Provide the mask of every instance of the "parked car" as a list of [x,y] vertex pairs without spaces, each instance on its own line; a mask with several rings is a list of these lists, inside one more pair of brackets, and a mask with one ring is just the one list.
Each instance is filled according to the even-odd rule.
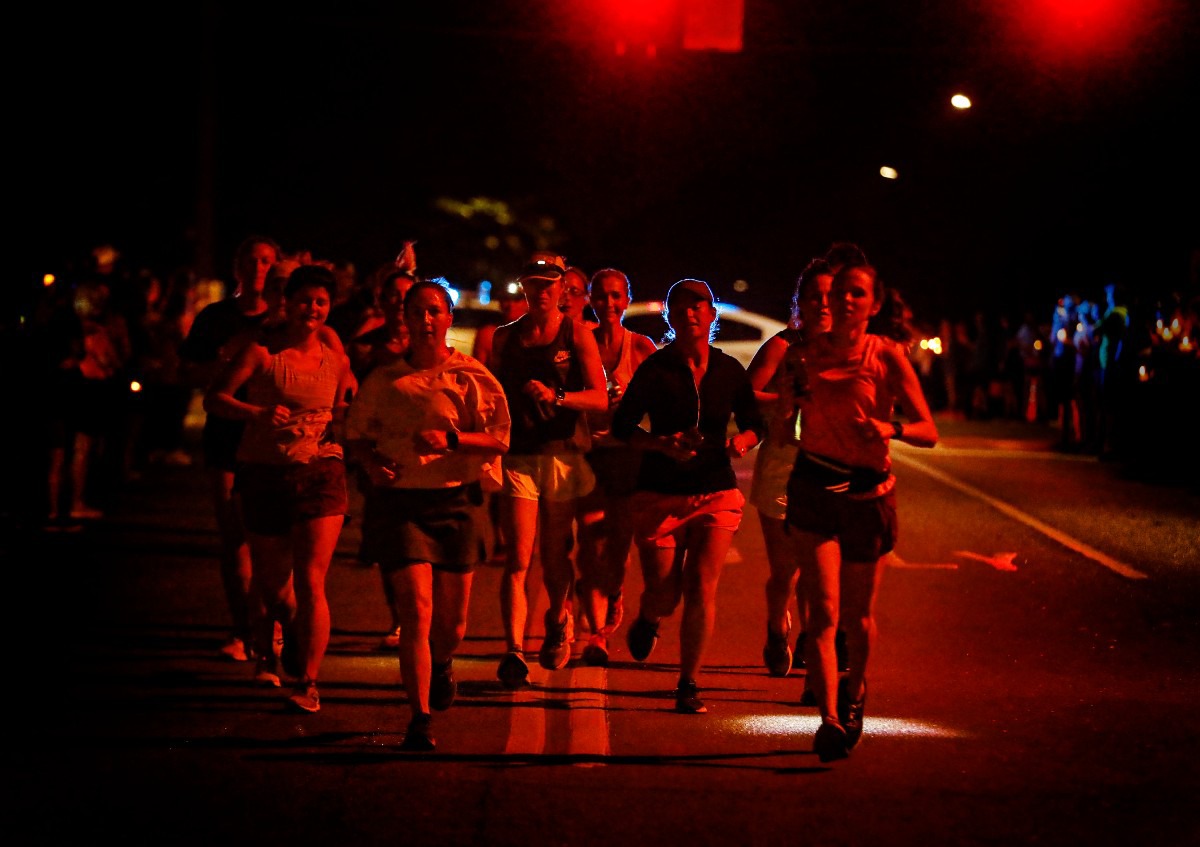
[[[744,367],[748,367],[755,354],[765,341],[787,327],[785,323],[731,304],[718,303],[719,323],[714,346],[738,360]],[[668,328],[662,313],[664,304],[660,301],[642,301],[631,304],[625,315],[623,322],[628,329],[648,336],[661,346],[663,337]]]
[[[731,304],[718,303],[720,318],[717,337],[713,344],[748,367],[754,355],[766,340],[787,327],[785,323]],[[447,335],[448,341],[453,347],[467,354],[471,353],[476,332],[481,326],[498,325],[501,321],[501,314],[495,302],[482,303],[474,293],[460,291],[454,313],[454,323]],[[650,337],[660,347],[668,327],[661,312],[664,304],[660,301],[639,301],[631,304],[624,317],[624,324],[628,329]]]

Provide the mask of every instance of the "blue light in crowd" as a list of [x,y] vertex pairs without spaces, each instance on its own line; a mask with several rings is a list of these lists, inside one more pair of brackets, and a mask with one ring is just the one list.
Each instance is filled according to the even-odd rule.
[[489,280],[484,280],[479,283],[477,296],[480,304],[485,306],[489,304],[491,300],[491,294],[492,284]]

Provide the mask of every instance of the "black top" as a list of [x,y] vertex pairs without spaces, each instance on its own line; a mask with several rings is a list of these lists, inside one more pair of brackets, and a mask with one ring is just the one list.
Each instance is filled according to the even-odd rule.
[[575,392],[583,389],[582,367],[574,343],[573,320],[564,316],[557,335],[549,344],[535,347],[526,346],[521,343],[518,326],[523,317],[512,323],[500,355],[499,370],[496,375],[504,390],[508,403],[511,421],[510,455],[531,455],[561,452],[576,452],[586,449],[586,438],[579,437],[580,412],[559,406],[535,401],[523,392],[524,385],[531,380],[537,380],[551,388]]
[[728,425],[733,418],[739,431],[753,430],[762,440],[766,427],[745,368],[737,360],[716,348],[711,348],[708,367],[697,392],[691,370],[679,354],[669,345],[649,356],[636,370],[614,415],[612,433],[616,437],[627,442],[645,415],[649,415],[651,435],[670,435],[697,427],[703,436],[703,442],[692,459],[680,463],[658,451],[645,451],[637,486],[639,490],[673,494],[702,494],[736,488],[736,478],[726,448]]

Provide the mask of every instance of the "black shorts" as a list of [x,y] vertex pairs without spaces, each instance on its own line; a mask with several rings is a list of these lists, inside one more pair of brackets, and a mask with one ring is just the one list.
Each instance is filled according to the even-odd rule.
[[455,573],[471,573],[480,558],[479,521],[483,500],[480,484],[474,483],[445,489],[374,489],[366,495],[362,525],[363,547],[362,558],[379,564],[384,573],[420,562],[429,562],[437,569]]
[[881,496],[861,499],[847,493],[830,491],[819,481],[793,472],[787,486],[787,525],[839,541],[843,562],[873,563],[894,548],[899,534],[894,488]]
[[287,536],[295,524],[308,520],[346,514],[348,510],[345,467],[340,458],[324,458],[305,463],[278,465],[246,463],[238,467],[235,487],[241,496],[244,524],[247,531],[258,535]]

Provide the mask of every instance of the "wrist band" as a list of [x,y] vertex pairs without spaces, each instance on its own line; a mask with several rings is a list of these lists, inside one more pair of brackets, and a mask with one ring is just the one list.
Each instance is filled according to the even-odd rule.
[[892,420],[893,434],[892,439],[898,439],[902,438],[904,430],[903,424],[898,420]]
[[460,441],[458,432],[453,430],[446,430],[447,449],[450,451],[456,451],[459,447]]
[[560,386],[556,389],[555,402],[556,405],[560,405],[564,402],[566,393],[565,388]]

